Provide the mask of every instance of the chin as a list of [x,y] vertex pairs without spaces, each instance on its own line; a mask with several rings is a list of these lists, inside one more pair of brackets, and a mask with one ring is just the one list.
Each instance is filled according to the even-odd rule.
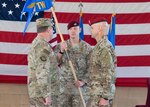
[[71,39],[75,39],[75,37],[71,37]]

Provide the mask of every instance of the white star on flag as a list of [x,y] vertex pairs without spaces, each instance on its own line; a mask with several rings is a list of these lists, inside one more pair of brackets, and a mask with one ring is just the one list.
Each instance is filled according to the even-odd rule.
[[13,11],[11,10],[9,10],[8,13],[10,15],[12,15]]
[[17,3],[16,5],[15,3],[15,8],[19,8],[20,5]]
[[6,7],[7,4],[4,2],[2,5],[2,7]]

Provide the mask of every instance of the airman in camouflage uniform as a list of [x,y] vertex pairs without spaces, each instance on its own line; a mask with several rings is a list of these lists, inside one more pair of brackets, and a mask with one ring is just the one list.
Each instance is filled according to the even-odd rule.
[[115,90],[115,81],[116,77],[115,76],[116,58],[114,50],[112,47],[111,43],[108,41],[107,37],[108,25],[106,20],[102,18],[103,19],[98,19],[94,20],[91,24],[91,27],[92,37],[96,39],[97,43],[93,50],[92,51],[90,57],[90,63],[89,74],[90,80],[88,86],[89,84],[89,92],[90,98],[88,102],[87,107],[111,107],[112,105],[112,99],[114,98]]
[[37,31],[38,35],[37,36],[33,41],[31,45],[31,47],[28,54],[28,90],[30,103],[30,107],[57,107],[57,105],[55,105],[57,101],[56,102],[55,96],[59,94],[58,92],[57,92],[53,90],[58,90],[57,84],[58,85],[59,85],[58,73],[58,65],[55,53],[52,50],[48,42],[51,38],[53,33],[52,26],[52,24],[50,20],[45,18],[39,18],[41,19],[37,19]]
[[[75,70],[77,77],[81,83],[84,83],[81,86],[81,90],[83,94],[85,100],[87,99],[86,95],[86,91],[87,87],[86,84],[87,78],[85,75],[87,72],[87,65],[88,55],[91,50],[91,46],[85,42],[79,39],[79,23],[75,21],[73,21],[68,24],[68,29],[70,37],[70,39],[65,42],[67,47],[67,50],[71,60],[75,69]],[[61,95],[60,96],[60,107],[83,107],[82,101],[80,97],[79,92],[77,88],[74,83],[75,82],[73,76],[71,69],[68,62],[66,54],[63,54],[64,50],[61,49],[61,45],[63,44],[60,44],[56,47],[55,52],[59,55],[61,55],[61,59],[59,59],[60,63],[60,70],[61,68],[60,75],[60,79],[61,83],[60,88]],[[77,43],[74,42],[77,41]]]

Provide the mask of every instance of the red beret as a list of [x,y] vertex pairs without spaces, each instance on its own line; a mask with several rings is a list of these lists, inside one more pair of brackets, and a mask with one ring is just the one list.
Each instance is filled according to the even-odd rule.
[[96,18],[89,20],[89,25],[91,26],[93,24],[100,22],[107,22],[107,20],[103,17],[99,18]]
[[67,28],[68,30],[72,27],[79,26],[79,23],[76,21],[72,21],[68,24]]

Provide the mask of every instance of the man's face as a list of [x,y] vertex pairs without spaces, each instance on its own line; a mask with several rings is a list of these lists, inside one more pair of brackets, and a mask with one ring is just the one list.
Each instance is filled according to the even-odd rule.
[[100,26],[99,23],[94,23],[96,24],[92,24],[91,27],[91,32],[92,38],[94,38],[99,35],[100,30]]
[[71,39],[74,39],[79,38],[80,29],[79,26],[74,26],[76,27],[71,27],[68,31],[69,34]]

